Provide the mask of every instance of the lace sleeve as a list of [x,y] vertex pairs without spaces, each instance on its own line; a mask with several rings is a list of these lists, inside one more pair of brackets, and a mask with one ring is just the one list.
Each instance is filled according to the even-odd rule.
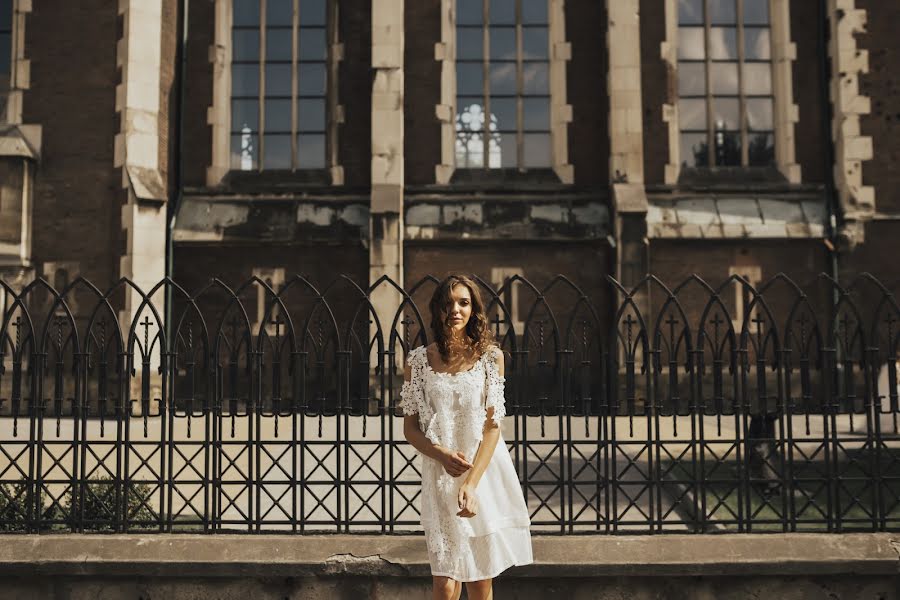
[[486,408],[493,408],[493,422],[499,426],[506,413],[504,391],[505,387],[504,366],[504,360],[502,351],[498,348],[493,348],[486,358]]
[[422,414],[424,402],[424,393],[418,349],[413,349],[408,354],[406,360],[406,364],[410,366],[411,372],[411,376],[409,380],[403,382],[400,393],[400,400],[398,404],[404,415]]

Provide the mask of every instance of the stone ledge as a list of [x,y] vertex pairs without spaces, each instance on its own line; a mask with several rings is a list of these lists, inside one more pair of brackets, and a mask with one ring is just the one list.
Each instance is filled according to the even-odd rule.
[[[429,577],[430,571],[422,536],[322,535],[180,535],[69,535],[0,535],[0,575],[82,576],[239,577],[365,576],[390,577]],[[875,533],[871,534],[743,534],[631,536],[534,536],[535,564],[511,569],[505,576],[582,578],[637,575],[642,577],[760,575],[900,575],[900,534]]]

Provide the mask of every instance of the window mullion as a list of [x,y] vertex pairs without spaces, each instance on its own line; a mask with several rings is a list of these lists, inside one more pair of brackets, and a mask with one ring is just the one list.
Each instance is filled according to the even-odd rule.
[[484,98],[482,134],[482,169],[489,169],[489,146],[490,132],[489,132],[491,109],[490,94],[490,25],[489,0],[483,0],[483,82]]
[[266,59],[266,20],[267,0],[260,0],[260,7],[259,24],[260,30],[259,41],[259,111],[258,136],[257,136],[259,152],[258,153],[258,170],[262,171],[264,167],[265,147],[265,81]]
[[523,31],[522,0],[516,0],[515,4],[516,68],[516,164],[520,171],[524,168],[524,111],[523,104],[524,86],[523,81],[524,77],[523,70]]
[[712,63],[710,54],[711,21],[708,1],[703,3],[704,41],[704,56],[706,88],[707,146],[707,166],[711,167],[715,166],[715,138],[712,85],[711,69]]
[[741,146],[741,164],[744,168],[749,165],[749,139],[748,128],[745,105],[745,88],[743,80],[745,54],[743,12],[744,0],[737,0],[737,42],[738,64],[738,91],[739,113],[739,122]]
[[299,76],[298,71],[299,33],[299,0],[293,0],[292,19],[292,40],[291,77],[292,81],[291,86],[291,162],[292,170],[297,169],[299,160],[298,153],[298,80]]

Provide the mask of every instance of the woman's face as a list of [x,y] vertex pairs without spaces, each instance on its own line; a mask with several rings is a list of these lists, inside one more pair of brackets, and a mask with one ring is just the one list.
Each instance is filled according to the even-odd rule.
[[463,333],[472,313],[472,301],[470,292],[467,286],[459,283],[451,289],[451,295],[447,310],[446,323],[449,330],[453,335]]

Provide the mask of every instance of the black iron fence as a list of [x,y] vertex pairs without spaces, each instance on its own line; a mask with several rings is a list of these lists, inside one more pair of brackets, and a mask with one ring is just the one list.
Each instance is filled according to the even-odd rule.
[[[193,293],[166,279],[145,293],[127,279],[103,292],[81,278],[58,291],[40,279],[18,292],[3,284],[0,360],[0,531],[326,532],[397,533],[419,530],[419,456],[404,440],[397,406],[405,352],[428,341],[428,315],[421,312],[438,280],[430,276],[405,289],[386,278],[366,287],[341,276],[322,289],[299,275],[277,286],[255,278],[235,288],[217,280]],[[612,279],[583,288],[561,276],[540,287],[517,276],[498,288],[479,280],[494,331],[505,352],[507,411],[503,432],[519,473],[536,532],[563,533],[900,530],[900,448],[897,368],[900,313],[891,290],[867,275],[843,287],[824,275],[801,286],[781,275],[757,287],[736,276],[715,287],[694,276],[671,288],[653,276],[629,291]]]

